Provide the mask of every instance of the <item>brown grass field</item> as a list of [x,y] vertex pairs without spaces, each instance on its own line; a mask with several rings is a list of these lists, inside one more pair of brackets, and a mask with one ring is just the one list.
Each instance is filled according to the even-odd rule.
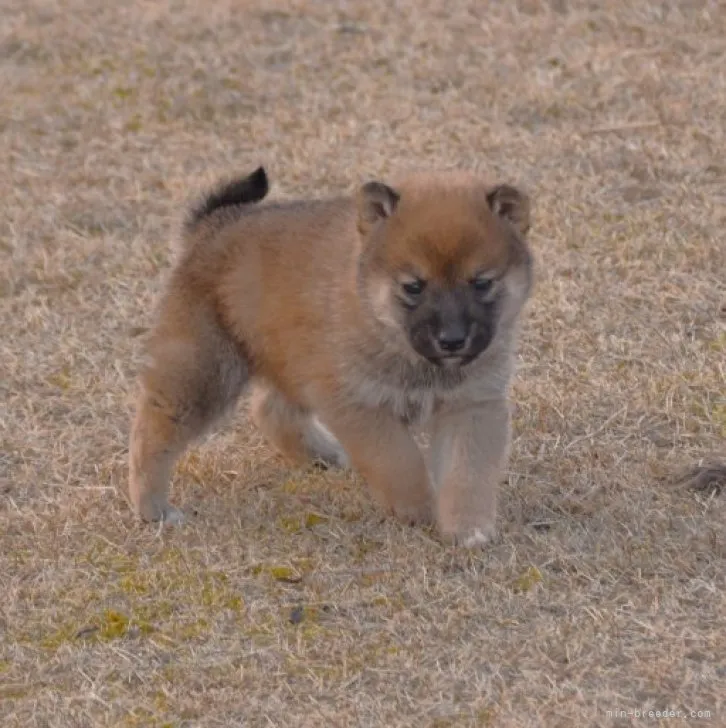
[[[412,726],[726,726],[726,498],[723,494],[726,420],[726,6],[722,1],[641,2],[381,0],[211,1],[0,0],[0,396],[0,726]],[[405,169],[460,166],[524,186],[533,196],[537,287],[526,316],[515,392],[515,443],[499,512],[500,540],[482,552],[444,546],[433,531],[401,526],[378,512],[360,480],[350,473],[287,470],[246,422],[244,408],[179,462],[172,499],[194,517],[184,528],[161,529],[136,523],[125,498],[128,425],[143,336],[186,206],[218,178],[250,171],[261,162],[268,168],[275,196],[324,195]],[[674,715],[636,718],[637,710],[674,711]]]

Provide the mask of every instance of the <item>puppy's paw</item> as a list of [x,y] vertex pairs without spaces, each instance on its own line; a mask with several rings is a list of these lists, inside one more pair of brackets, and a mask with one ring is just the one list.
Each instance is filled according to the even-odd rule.
[[409,525],[430,525],[434,523],[434,516],[431,502],[424,501],[417,503],[407,503],[394,505],[392,509],[396,518]]
[[317,417],[313,417],[305,434],[305,443],[315,466],[325,469],[331,468],[344,469],[350,469],[349,459],[344,449],[335,437],[322,423]]
[[165,526],[181,525],[185,523],[186,519],[183,511],[167,504],[162,505],[158,503],[146,502],[141,507],[136,509],[137,514],[143,522]]
[[475,528],[456,536],[456,544],[468,549],[480,548],[488,545],[495,541],[496,537],[496,530],[494,526],[480,528]]
[[311,454],[310,463],[313,468],[322,471],[327,471],[333,469],[339,469],[344,470],[349,469],[349,463],[346,456],[343,453],[342,455],[326,453],[319,453],[315,452]]
[[467,549],[474,549],[483,548],[493,543],[497,537],[496,528],[494,524],[487,524],[479,526],[457,529],[452,529],[442,528],[441,533],[444,539],[455,546]]
[[178,526],[182,525],[187,521],[186,517],[182,511],[171,506],[166,506],[162,514],[160,519],[159,519],[164,526]]

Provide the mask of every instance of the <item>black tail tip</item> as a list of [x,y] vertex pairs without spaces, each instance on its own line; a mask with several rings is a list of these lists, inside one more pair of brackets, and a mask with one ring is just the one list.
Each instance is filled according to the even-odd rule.
[[232,206],[256,203],[262,200],[269,193],[269,181],[265,168],[261,166],[245,177],[223,184],[216,190],[210,193],[199,206],[192,211],[189,224],[194,225],[220,208]]
[[259,166],[255,171],[250,174],[248,178],[255,187],[259,190],[262,197],[266,195],[269,190],[269,183],[267,173],[263,166]]

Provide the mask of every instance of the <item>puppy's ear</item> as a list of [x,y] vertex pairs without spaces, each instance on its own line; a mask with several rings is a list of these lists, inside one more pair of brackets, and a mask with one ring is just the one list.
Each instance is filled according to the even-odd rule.
[[365,184],[359,189],[357,197],[358,213],[358,231],[365,236],[376,223],[391,216],[395,210],[400,197],[398,193],[390,187],[380,182],[372,181]]
[[490,208],[494,214],[508,222],[522,235],[526,235],[530,228],[530,201],[528,196],[523,192],[509,185],[503,184],[495,187],[488,192],[487,199]]

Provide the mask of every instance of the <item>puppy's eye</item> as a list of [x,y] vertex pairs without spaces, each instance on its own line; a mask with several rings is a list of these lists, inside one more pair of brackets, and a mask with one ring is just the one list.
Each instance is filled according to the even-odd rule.
[[472,286],[477,293],[484,295],[491,291],[494,285],[494,279],[483,276],[476,276],[471,282]]
[[416,280],[409,281],[402,284],[402,288],[405,293],[410,296],[415,297],[420,295],[424,290],[426,286],[426,282],[420,279],[414,279]]

